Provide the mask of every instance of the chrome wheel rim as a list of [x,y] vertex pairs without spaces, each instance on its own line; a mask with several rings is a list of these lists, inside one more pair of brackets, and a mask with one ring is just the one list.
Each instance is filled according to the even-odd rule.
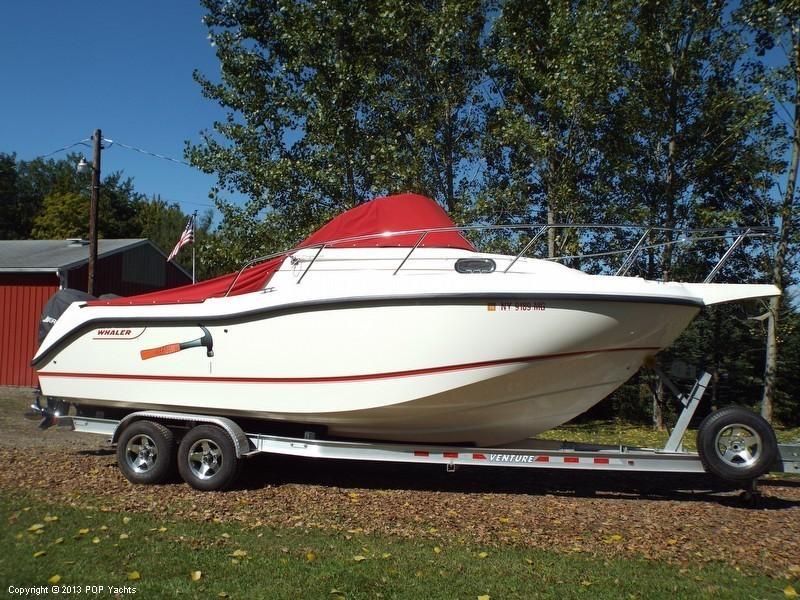
[[733,467],[742,469],[750,467],[758,460],[763,446],[761,438],[757,432],[748,426],[741,424],[733,424],[722,428],[715,438],[715,449],[718,457],[726,464]]
[[188,461],[191,472],[199,479],[204,480],[210,479],[216,475],[222,467],[223,459],[223,453],[221,448],[212,439],[200,439],[193,444],[190,449],[188,455]]
[[149,436],[145,434],[138,434],[131,437],[126,446],[125,450],[125,454],[127,465],[135,472],[141,474],[149,471],[154,468],[158,457],[158,449],[154,440]]

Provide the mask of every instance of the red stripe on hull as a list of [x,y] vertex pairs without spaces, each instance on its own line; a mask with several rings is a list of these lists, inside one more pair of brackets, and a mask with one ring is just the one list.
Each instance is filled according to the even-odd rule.
[[481,368],[585,355],[618,352],[658,351],[659,347],[634,347],[603,349],[494,360],[410,370],[380,373],[321,377],[222,377],[200,376],[156,375],[118,374],[108,373],[76,373],[39,371],[38,377],[52,377],[137,380],[248,383],[329,383],[395,378],[423,375]]

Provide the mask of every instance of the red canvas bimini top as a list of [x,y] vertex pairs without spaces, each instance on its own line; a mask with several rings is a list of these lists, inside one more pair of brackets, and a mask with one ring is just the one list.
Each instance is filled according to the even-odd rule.
[[[423,196],[414,194],[402,194],[374,199],[347,211],[336,217],[298,245],[293,250],[314,246],[343,239],[393,232],[453,227],[454,223],[436,202]],[[95,306],[144,305],[201,302],[207,298],[224,296],[235,279],[236,283],[228,295],[238,295],[262,289],[272,275],[280,266],[290,252],[262,263],[249,267],[236,280],[236,272],[195,284],[134,296],[109,300],[94,300],[86,303]],[[413,247],[419,240],[421,234],[406,235],[352,240],[329,245],[328,247]],[[458,231],[432,233],[425,236],[419,247],[475,249]]]

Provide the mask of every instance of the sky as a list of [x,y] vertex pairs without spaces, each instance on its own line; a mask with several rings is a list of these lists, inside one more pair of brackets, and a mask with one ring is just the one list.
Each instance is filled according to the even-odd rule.
[[[148,151],[182,160],[185,140],[199,141],[200,130],[210,129],[214,121],[225,117],[222,107],[202,97],[199,85],[191,78],[194,68],[216,80],[220,68],[202,21],[203,11],[197,0],[113,0],[77,2],[58,0],[4,1],[0,25],[0,64],[3,84],[0,90],[0,153],[16,153],[18,159],[29,160],[89,137],[100,127],[103,137]],[[158,193],[167,201],[179,203],[185,212],[209,210],[214,205],[207,195],[217,179],[193,168],[138,153],[113,144],[102,153],[101,169],[103,176],[117,170],[132,178],[137,191],[149,195]],[[77,146],[69,151],[81,151],[91,163],[92,148]],[[51,158],[63,158],[67,151],[55,154]]]

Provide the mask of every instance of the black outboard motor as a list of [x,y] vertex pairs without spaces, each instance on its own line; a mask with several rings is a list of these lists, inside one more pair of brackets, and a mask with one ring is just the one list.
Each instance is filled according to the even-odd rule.
[[38,333],[38,342],[40,346],[44,339],[58,319],[67,309],[74,302],[84,301],[96,299],[95,297],[83,291],[68,288],[57,291],[48,301],[45,305],[40,319]]
[[[58,319],[73,302],[85,301],[95,299],[95,297],[83,291],[72,289],[63,289],[56,292],[45,305],[40,319],[38,333],[38,343],[41,344]],[[68,415],[70,405],[62,399],[48,396],[46,400],[46,406],[41,405],[41,392],[38,387],[34,392],[35,400],[29,411],[25,413],[25,417],[32,420],[40,420],[39,428],[46,429],[57,423],[59,417]]]

